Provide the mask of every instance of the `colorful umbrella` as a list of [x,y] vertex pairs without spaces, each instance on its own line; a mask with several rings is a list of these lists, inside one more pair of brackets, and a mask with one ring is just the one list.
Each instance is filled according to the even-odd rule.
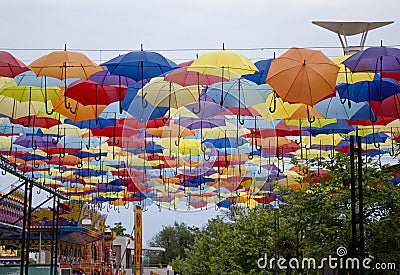
[[201,55],[188,67],[188,71],[193,71],[201,73],[206,74],[218,76],[222,78],[226,78],[231,79],[230,73],[232,72],[238,76],[254,73],[258,70],[254,64],[245,56],[231,51],[225,50],[219,50],[217,51],[212,51]]
[[89,105],[85,106],[78,102],[72,99],[67,99],[71,106],[65,107],[65,98],[62,99],[52,100],[53,107],[55,111],[69,118],[74,122],[76,122],[91,119],[97,119],[100,114],[106,107],[106,105]]
[[99,84],[90,80],[79,80],[70,84],[67,88],[65,93],[67,97],[75,100],[85,106],[90,105],[107,105],[113,102],[122,101],[126,94],[128,87],[120,85],[102,86]]
[[400,72],[400,49],[382,46],[380,47],[372,47],[359,52],[354,54],[344,61],[342,63],[353,72],[373,72],[382,74],[384,72]]
[[38,76],[49,76],[54,77],[58,79],[64,80],[68,78],[84,78],[86,79],[95,73],[103,70],[101,66],[99,66],[82,53],[78,52],[63,50],[65,51],[54,51],[37,59],[32,62],[29,66],[36,74]]
[[220,79],[222,78],[214,75],[202,74],[199,72],[192,71],[188,71],[188,67],[181,67],[169,72],[168,73],[165,77],[164,80],[172,82],[183,86],[204,85],[209,85],[222,81],[228,81],[228,79],[226,78]]
[[332,61],[339,66],[339,70],[338,75],[336,82],[338,83],[342,83],[353,84],[360,81],[372,81],[374,78],[374,73],[366,72],[351,72],[342,62],[348,58],[350,57],[348,56],[338,56],[340,57],[333,58]]
[[293,47],[277,58],[272,61],[267,77],[266,82],[272,86],[276,92],[284,101],[292,103],[304,103],[311,106],[324,99],[335,95],[336,81],[339,67],[334,63],[320,51]]
[[392,79],[388,78],[381,78],[380,75],[376,75],[372,81],[362,81],[352,84],[348,84],[342,83],[337,85],[338,95],[343,99],[349,99],[355,102],[372,101],[381,101],[386,98],[392,95],[400,93],[400,86],[398,82]]
[[21,73],[29,70],[29,68],[21,61],[8,52],[4,51],[0,51],[0,76],[7,77],[12,77],[12,78]]
[[179,68],[177,64],[167,58],[156,52],[146,51],[133,51],[126,54],[118,56],[102,64],[102,65],[107,67],[111,74],[119,75],[127,77],[132,79],[136,81],[142,80],[159,76],[175,68]]

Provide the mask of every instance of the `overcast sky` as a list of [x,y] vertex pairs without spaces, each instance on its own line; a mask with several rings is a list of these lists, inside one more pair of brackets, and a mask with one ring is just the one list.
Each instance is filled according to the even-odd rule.
[[[372,0],[245,0],[195,0],[148,0],[144,1],[134,0],[69,0],[65,1],[45,0],[7,0],[2,3],[1,12],[2,29],[0,49],[7,50],[28,64],[35,59],[54,49],[63,49],[66,43],[68,49],[82,51],[97,62],[103,62],[119,54],[124,50],[139,50],[142,43],[145,50],[156,50],[178,63],[192,59],[203,52],[199,49],[221,49],[224,42],[226,49],[235,49],[253,60],[271,58],[274,52],[278,55],[291,46],[306,47],[324,47],[323,51],[330,57],[341,54],[340,45],[337,35],[312,24],[311,21],[395,21],[394,24],[370,32],[367,39],[367,46],[379,46],[382,40],[385,46],[400,46],[399,0],[376,1]],[[203,225],[209,217],[215,216],[218,212],[212,210],[202,213],[180,213],[152,208],[144,214],[144,240],[150,239],[152,235],[161,229],[161,225],[172,224],[175,219],[199,226]],[[132,227],[132,207],[126,215],[113,215],[109,219],[110,224],[122,220],[130,233]],[[358,44],[359,37],[355,37],[353,44]],[[247,51],[240,49],[253,49]]]

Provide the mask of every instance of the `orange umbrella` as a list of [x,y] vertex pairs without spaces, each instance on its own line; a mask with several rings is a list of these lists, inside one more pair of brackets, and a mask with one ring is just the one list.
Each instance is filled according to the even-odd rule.
[[92,61],[85,55],[79,52],[76,52],[64,50],[65,51],[55,51],[41,57],[32,62],[29,66],[35,73],[38,76],[49,76],[57,78],[63,80],[67,78],[84,78],[86,79],[96,72],[103,71],[103,68]]
[[278,95],[285,101],[291,103],[304,103],[311,106],[328,97],[335,96],[336,81],[339,69],[339,67],[320,51],[293,47],[276,59],[272,61],[267,77],[266,82],[271,85]]
[[61,97],[61,99],[52,100],[52,104],[55,111],[65,116],[75,122],[92,119],[97,119],[100,114],[108,105],[89,105],[85,106],[78,102],[72,99],[68,98],[68,102],[70,106],[65,106],[65,97]]

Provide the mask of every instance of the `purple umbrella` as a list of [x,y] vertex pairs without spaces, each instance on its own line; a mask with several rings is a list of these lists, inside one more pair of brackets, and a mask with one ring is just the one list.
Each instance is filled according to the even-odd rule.
[[127,86],[131,84],[135,84],[137,82],[136,81],[130,78],[122,76],[111,74],[109,70],[105,67],[103,66],[104,70],[96,73],[90,76],[88,80],[90,80],[102,86],[119,85],[123,85]]
[[13,143],[27,148],[37,149],[38,148],[43,148],[56,147],[56,146],[53,142],[53,140],[54,136],[50,135],[46,135],[42,133],[40,129],[39,129],[36,134],[25,134],[18,137]]
[[381,46],[383,47],[372,47],[354,54],[344,61],[342,63],[347,67],[353,72],[373,72],[377,73],[388,72],[400,72],[400,49],[387,47]]

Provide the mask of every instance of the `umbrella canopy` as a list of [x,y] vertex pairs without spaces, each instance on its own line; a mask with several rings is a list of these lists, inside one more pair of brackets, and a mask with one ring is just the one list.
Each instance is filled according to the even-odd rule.
[[273,59],[269,59],[265,60],[261,60],[254,63],[255,66],[257,67],[258,71],[252,74],[244,75],[243,76],[243,77],[260,85],[266,83],[266,80],[267,76],[271,63]]
[[103,67],[104,70],[95,73],[88,78],[88,80],[92,81],[99,84],[103,86],[118,85],[122,85],[126,86],[137,83],[134,80],[123,76],[111,74],[109,70],[105,67]]
[[79,80],[72,83],[67,87],[66,92],[66,96],[73,99],[77,101],[83,105],[107,105],[113,102],[120,101],[125,97],[128,87],[120,85],[102,86],[99,84],[90,80]]
[[367,119],[371,119],[369,118],[375,119],[375,115],[372,110],[370,105],[366,102],[358,102],[358,103],[351,101],[349,106],[347,103],[343,104],[338,94],[334,97],[328,98],[317,103],[314,107],[316,109],[326,118],[332,118],[353,120],[358,119],[362,120]]
[[55,51],[41,57],[32,62],[29,66],[36,74],[38,76],[50,76],[59,79],[63,80],[69,78],[82,78],[86,79],[95,73],[103,70],[101,66],[99,66],[94,62],[90,60],[87,56],[79,52],[69,51],[66,50],[62,51]]
[[388,47],[380,46],[382,47],[372,47],[359,52],[354,54],[344,61],[342,63],[353,72],[374,72],[378,73],[389,72],[400,72],[400,49]]
[[171,71],[165,76],[165,80],[168,81],[176,83],[183,86],[202,85],[209,85],[222,81],[228,81],[228,79],[213,75],[205,74],[195,71],[188,71],[188,67],[182,67]]
[[[17,75],[14,79],[18,86],[35,86],[43,88],[46,87],[64,86],[65,82],[59,79],[53,77],[47,76],[37,76],[34,71],[30,70]],[[66,80],[67,84],[67,85],[73,82],[74,81],[78,80],[78,78],[69,78]]]
[[386,98],[390,96],[395,94],[400,93],[400,86],[398,82],[392,79],[388,78],[382,78],[378,75],[371,81],[362,81],[352,84],[348,84],[342,83],[337,85],[338,94],[342,98],[350,99],[355,102],[372,101],[381,101]]
[[161,77],[156,77],[158,78],[154,78],[141,89],[139,90],[137,95],[144,98],[148,101],[154,106],[161,106],[173,108],[178,108],[187,104],[193,103],[198,100],[198,86],[190,86],[184,87],[178,84],[172,82],[166,81]]
[[44,103],[42,102],[33,101],[29,102],[28,101],[24,102],[20,102],[13,98],[5,96],[0,96],[0,114],[2,114],[14,119],[23,117],[28,116],[34,115],[40,111],[40,109],[44,107]]
[[85,106],[77,101],[69,98],[68,101],[71,106],[67,108],[65,105],[65,96],[60,99],[52,100],[53,107],[55,111],[65,116],[75,122],[91,119],[97,119],[100,114],[108,105],[89,105]]
[[146,51],[133,51],[126,54],[118,56],[102,64],[102,65],[107,67],[111,74],[121,75],[132,79],[136,81],[159,76],[175,68],[180,67],[172,61],[167,58],[156,52]]
[[338,65],[340,69],[339,68],[338,76],[336,82],[338,83],[342,83],[353,84],[360,81],[372,81],[374,77],[374,73],[366,72],[352,72],[343,64],[342,63],[343,61],[350,57],[351,56],[339,56],[337,57],[332,59],[333,62]]
[[272,86],[276,92],[284,101],[292,103],[304,103],[311,106],[324,99],[335,95],[336,81],[339,67],[320,51],[293,47],[276,59],[272,61],[267,77],[266,82]]
[[253,82],[246,79],[241,78],[237,78],[225,83],[220,82],[212,85],[206,91],[207,95],[213,99],[217,102],[221,102],[221,105],[226,106],[239,106],[240,108],[244,108],[261,103],[265,102],[267,97],[271,90],[270,85],[258,85]]
[[198,72],[204,74],[214,75],[218,76],[222,78],[226,78],[230,79],[236,76],[229,74],[231,73],[235,74],[239,76],[256,72],[258,70],[251,60],[245,56],[231,51],[225,50],[214,51],[208,52],[200,56],[188,67],[188,71],[193,71]]
[[16,99],[21,102],[26,101],[36,101],[43,102],[54,99],[60,99],[60,87],[49,87],[43,88],[36,86],[15,86],[13,87],[9,87],[4,89],[0,89],[0,95],[11,97]]
[[375,110],[376,115],[381,116],[383,116],[395,118],[400,118],[400,94],[395,94],[383,100],[382,102]]
[[0,76],[7,77],[12,77],[12,78],[21,73],[29,70],[29,68],[21,61],[8,52],[4,51],[0,51]]

